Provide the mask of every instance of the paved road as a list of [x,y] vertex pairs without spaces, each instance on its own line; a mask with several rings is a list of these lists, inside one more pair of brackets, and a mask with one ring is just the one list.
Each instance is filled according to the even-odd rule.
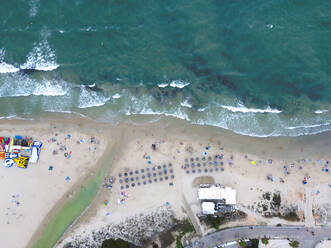
[[[197,248],[212,248],[218,244],[232,241],[237,240],[243,238],[257,238],[266,236],[272,238],[288,238],[298,240],[300,243],[300,247],[307,247],[311,248],[311,245],[323,239],[327,238],[331,238],[331,226],[329,227],[314,228],[300,227],[284,226],[280,227],[272,226],[253,226],[253,230],[248,227],[240,227],[222,230],[205,236],[199,240],[199,243],[193,245],[190,247]],[[314,235],[311,233],[314,232]]]

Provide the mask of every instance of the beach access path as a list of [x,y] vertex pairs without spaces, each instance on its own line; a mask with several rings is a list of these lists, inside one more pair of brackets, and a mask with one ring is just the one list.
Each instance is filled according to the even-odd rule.
[[314,244],[318,243],[320,240],[324,239],[331,238],[331,226],[311,228],[300,226],[279,226],[281,227],[273,226],[248,226],[246,227],[239,227],[221,230],[205,236],[195,243],[187,247],[198,248],[205,248],[214,247],[218,244],[222,244],[236,240],[243,239],[261,238],[265,236],[272,239],[292,239],[296,240],[300,242],[300,247],[308,248],[312,248]]

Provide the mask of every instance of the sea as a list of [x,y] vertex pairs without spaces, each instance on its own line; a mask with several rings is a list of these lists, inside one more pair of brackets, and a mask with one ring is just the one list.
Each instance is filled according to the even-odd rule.
[[253,136],[293,136],[317,134],[331,129],[331,1],[323,0],[308,1],[262,0],[221,1],[217,0],[143,0],[137,1],[117,0],[2,0],[0,7],[0,118],[34,118],[47,113],[70,113],[108,122],[116,121],[138,115],[149,115],[148,121],[156,120],[162,116],[172,116],[199,125],[209,125],[231,130],[236,133]]

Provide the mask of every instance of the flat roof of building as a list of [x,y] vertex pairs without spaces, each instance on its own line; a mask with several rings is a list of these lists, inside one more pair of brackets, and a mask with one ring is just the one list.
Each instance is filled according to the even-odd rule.
[[225,200],[225,204],[233,205],[236,204],[236,190],[232,189],[233,188],[228,187],[210,186],[212,187],[203,188],[199,188],[198,191],[198,199],[201,200]]
[[201,206],[202,208],[202,213],[205,214],[214,214],[216,212],[215,209],[215,204],[212,202],[203,202]]

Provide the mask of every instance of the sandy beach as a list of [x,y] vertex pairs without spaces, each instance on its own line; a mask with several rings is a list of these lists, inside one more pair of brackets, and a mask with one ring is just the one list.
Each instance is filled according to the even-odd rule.
[[[39,160],[37,164],[30,164],[27,169],[22,169],[15,167],[7,168],[0,166],[0,196],[2,200],[0,220],[1,224],[0,233],[0,237],[7,237],[0,240],[0,247],[26,247],[29,241],[42,223],[47,223],[47,217],[50,219],[56,209],[61,207],[63,202],[72,197],[83,183],[91,176],[98,165],[97,161],[100,159],[106,149],[108,143],[104,136],[100,135],[97,129],[91,129],[82,126],[80,121],[69,122],[56,120],[52,121],[26,121],[13,120],[9,121],[2,121],[0,125],[0,135],[12,137],[15,135],[21,135],[33,137],[36,140],[43,142],[43,145]],[[68,159],[63,155],[66,151],[71,155]],[[16,234],[20,232],[19,238]],[[93,142],[90,141],[93,136]],[[48,169],[52,166],[52,170]]]
[[[82,118],[64,121],[42,121],[38,122],[6,120],[0,124],[0,134],[10,136],[18,134],[31,136],[44,143],[39,163],[25,169],[1,167],[0,179],[1,215],[1,235],[8,238],[1,240],[0,247],[32,247],[56,212],[70,199],[97,169],[108,148],[115,145],[117,150],[116,156],[105,176],[116,178],[111,187],[103,187],[88,209],[58,242],[57,246],[62,247],[69,242],[80,242],[76,240],[91,240],[93,232],[100,230],[112,230],[116,237],[121,237],[132,242],[139,238],[137,232],[139,225],[131,227],[127,234],[121,234],[119,227],[142,218],[154,218],[153,214],[171,219],[166,211],[171,212],[171,218],[184,219],[189,215],[196,216],[200,211],[200,206],[197,200],[197,188],[199,183],[219,183],[237,190],[237,208],[246,213],[248,218],[228,223],[224,226],[231,226],[255,224],[272,224],[283,223],[312,226],[329,223],[328,200],[331,196],[330,184],[331,180],[329,174],[324,169],[329,167],[331,145],[328,133],[312,136],[293,138],[286,137],[272,138],[256,138],[238,135],[216,128],[193,125],[170,118],[163,118],[155,123],[141,125],[139,120],[131,119],[117,125],[97,123]],[[280,192],[283,208],[295,208],[299,214],[300,220],[294,223],[278,218],[264,218],[260,204],[266,204],[263,194],[267,192]],[[212,231],[193,217],[197,220],[202,235]],[[72,157],[66,158],[60,149],[61,145],[65,145]],[[166,221],[153,228],[161,231],[171,224]],[[146,232],[146,239],[156,234],[152,232]],[[316,214],[326,210],[322,217]],[[53,166],[53,170],[49,171],[49,166]],[[18,239],[16,232],[21,232]],[[307,184],[302,183],[306,177]],[[53,155],[54,150],[59,154]]]
[[[200,212],[200,206],[197,200],[197,187],[199,183],[219,183],[225,186],[229,186],[237,190],[237,207],[248,215],[246,219],[234,222],[229,222],[224,226],[231,226],[255,224],[276,224],[280,223],[313,226],[322,224],[319,217],[313,216],[313,209],[327,209],[328,200],[331,196],[329,173],[324,170],[329,166],[330,155],[328,153],[331,144],[327,136],[299,138],[255,138],[236,135],[213,128],[189,125],[175,120],[163,119],[159,122],[143,126],[122,125],[121,130],[125,133],[123,141],[126,145],[121,149],[121,153],[111,166],[109,174],[117,179],[112,189],[104,189],[94,202],[92,207],[58,246],[60,247],[76,237],[82,238],[91,235],[92,231],[100,230],[105,227],[125,226],[124,220],[150,213],[163,206],[168,206],[176,218],[181,219],[186,218],[189,213],[197,216]],[[262,195],[267,192],[273,193],[280,192],[283,210],[294,209],[298,212],[300,220],[294,223],[280,218],[266,218],[262,216],[262,205],[267,204]],[[201,233],[206,234],[211,230],[200,224]],[[329,213],[325,213],[323,224],[328,224]],[[222,155],[222,159],[214,159],[218,155]],[[303,184],[303,180],[307,180],[307,184]],[[125,182],[126,174],[129,181]],[[156,145],[154,150],[152,144]]]

